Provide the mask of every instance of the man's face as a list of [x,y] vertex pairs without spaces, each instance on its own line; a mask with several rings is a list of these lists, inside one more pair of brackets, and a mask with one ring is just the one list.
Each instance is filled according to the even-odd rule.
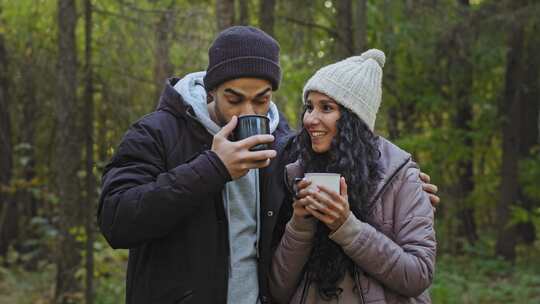
[[225,82],[209,93],[213,96],[213,103],[210,105],[213,109],[217,125],[223,126],[229,122],[234,115],[238,116],[254,114],[266,116],[269,110],[272,94],[272,87],[269,81],[256,78],[239,78]]

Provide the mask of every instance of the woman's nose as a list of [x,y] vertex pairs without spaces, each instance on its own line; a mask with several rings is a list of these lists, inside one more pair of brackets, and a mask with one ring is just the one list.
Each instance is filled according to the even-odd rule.
[[320,121],[318,114],[317,115],[316,111],[311,111],[313,112],[306,112],[304,118],[304,124],[307,125],[315,125],[319,123]]

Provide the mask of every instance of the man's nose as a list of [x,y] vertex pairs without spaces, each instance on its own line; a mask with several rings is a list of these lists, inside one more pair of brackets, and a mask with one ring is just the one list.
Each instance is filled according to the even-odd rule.
[[242,107],[240,115],[251,115],[256,114],[255,110],[252,104],[251,103],[247,103]]

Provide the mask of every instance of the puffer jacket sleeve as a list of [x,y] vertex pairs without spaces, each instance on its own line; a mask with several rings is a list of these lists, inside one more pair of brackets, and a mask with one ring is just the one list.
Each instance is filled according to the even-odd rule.
[[98,224],[108,243],[114,248],[134,248],[152,239],[162,237],[168,233],[188,215],[197,209],[197,205],[203,202],[202,198],[220,191],[224,184],[231,179],[225,166],[214,152],[208,151],[203,152],[191,160],[170,170],[165,169],[165,148],[163,142],[162,130],[153,125],[151,121],[143,119],[131,126],[125,135],[110,163],[106,166],[102,180],[102,189],[98,211]]
[[277,303],[289,303],[302,279],[303,270],[305,265],[308,260],[313,244],[313,240],[316,229],[316,222],[315,218],[299,219],[293,216],[287,224],[280,242],[273,255],[269,282],[270,290],[273,300]]
[[389,203],[394,205],[393,239],[388,237],[369,224],[358,220],[352,213],[343,225],[330,236],[359,267],[387,287],[399,294],[410,297],[416,297],[426,290],[432,283],[435,265],[436,245],[433,209],[427,195],[422,189],[422,185],[419,179],[419,171],[414,163],[410,162],[399,174],[397,182],[390,191],[395,191],[394,202],[381,202],[385,204]]

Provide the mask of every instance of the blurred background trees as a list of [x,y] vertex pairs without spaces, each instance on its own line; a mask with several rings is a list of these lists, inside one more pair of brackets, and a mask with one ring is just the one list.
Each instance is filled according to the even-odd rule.
[[111,250],[96,230],[95,210],[101,172],[130,123],[154,109],[166,78],[206,69],[208,48],[218,31],[235,24],[256,25],[274,36],[282,46],[283,85],[273,98],[293,126],[298,125],[302,85],[318,67],[372,48],[381,48],[386,54],[383,100],[376,131],[408,149],[441,190],[442,203],[436,214],[439,255],[437,278],[432,290],[435,303],[529,303],[540,301],[540,248],[538,237],[540,218],[540,1],[530,0],[380,0],[285,1],[281,0],[120,0],[25,0],[0,2],[0,303],[122,303],[126,252]]

